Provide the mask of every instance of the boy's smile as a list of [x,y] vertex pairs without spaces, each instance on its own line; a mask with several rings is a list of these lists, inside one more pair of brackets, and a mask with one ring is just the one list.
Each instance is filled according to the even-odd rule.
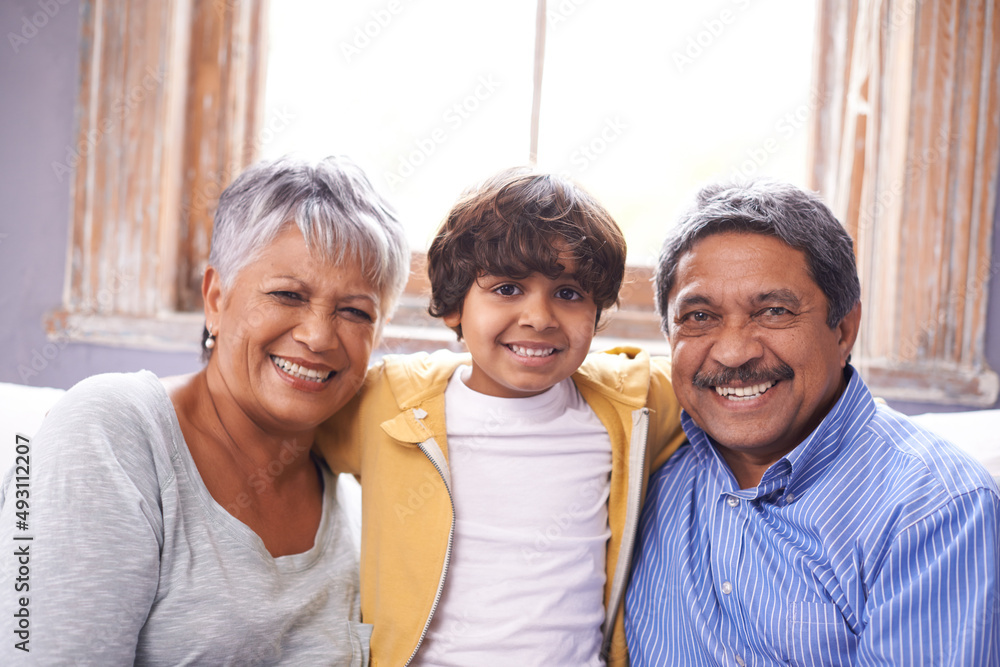
[[554,279],[537,272],[521,279],[489,275],[481,276],[470,288],[464,299],[462,311],[444,316],[445,323],[452,327],[461,325],[463,337],[473,358],[471,375],[466,382],[468,387],[483,394],[509,398],[526,397],[539,394],[572,375],[584,361],[595,333],[597,307],[590,295],[585,293],[573,276],[576,270],[575,260],[563,260],[565,271]]

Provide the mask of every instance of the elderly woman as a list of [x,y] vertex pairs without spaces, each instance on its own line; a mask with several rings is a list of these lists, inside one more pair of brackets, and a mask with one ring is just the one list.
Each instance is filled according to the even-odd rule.
[[[359,623],[358,564],[347,523],[336,501],[336,478],[310,453],[315,427],[338,411],[360,388],[372,349],[407,279],[408,255],[401,225],[358,167],[343,158],[329,158],[314,166],[288,159],[260,165],[241,175],[221,196],[203,288],[208,363],[202,371],[166,384],[149,372],[95,376],[76,385],[52,410],[31,445],[30,481],[9,477],[4,484],[0,528],[3,551],[0,590],[6,591],[2,664],[29,657],[37,664],[298,664],[368,665],[369,626]],[[11,616],[12,599],[25,598],[23,620]],[[28,513],[27,530],[16,530],[17,511]]]

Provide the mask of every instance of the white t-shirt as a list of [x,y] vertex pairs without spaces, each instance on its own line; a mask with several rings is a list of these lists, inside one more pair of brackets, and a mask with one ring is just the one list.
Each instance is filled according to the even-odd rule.
[[442,597],[414,664],[442,666],[509,664],[526,665],[599,665],[603,623],[606,548],[609,535],[607,505],[612,458],[609,434],[569,378],[540,395],[528,398],[497,398],[472,391],[461,379],[470,369],[462,366],[452,378],[445,393],[448,446],[456,520],[452,555]]

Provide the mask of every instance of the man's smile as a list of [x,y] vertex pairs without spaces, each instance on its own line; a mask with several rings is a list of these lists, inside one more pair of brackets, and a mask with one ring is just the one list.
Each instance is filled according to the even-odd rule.
[[734,401],[741,401],[750,400],[761,396],[778,382],[776,381],[771,381],[746,387],[714,386],[715,391],[721,396]]

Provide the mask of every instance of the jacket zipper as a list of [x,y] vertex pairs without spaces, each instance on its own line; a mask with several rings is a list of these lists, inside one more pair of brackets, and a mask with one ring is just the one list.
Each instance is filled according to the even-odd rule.
[[425,638],[435,612],[439,604],[443,591],[443,587],[450,561],[452,551],[455,525],[455,508],[453,496],[449,485],[439,464],[421,442],[418,446],[432,464],[439,474],[448,494],[452,510],[452,517],[445,559],[435,598],[431,609],[417,644],[403,667],[407,667],[412,662]]
[[644,407],[637,425],[637,429],[633,430],[630,446],[629,463],[628,501],[630,505],[626,512],[626,524],[623,529],[622,542],[619,549],[618,560],[607,613],[607,625],[603,642],[602,655],[607,656],[614,629],[615,621],[624,591],[627,573],[630,568],[641,508],[640,495],[644,474],[649,423],[649,409]]

